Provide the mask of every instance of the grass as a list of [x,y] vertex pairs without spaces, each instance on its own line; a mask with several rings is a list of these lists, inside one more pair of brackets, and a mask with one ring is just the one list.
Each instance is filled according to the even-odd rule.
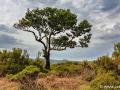
[[79,90],[91,90],[90,85],[84,84],[79,86]]
[[0,90],[19,90],[19,86],[18,83],[14,82],[12,82],[4,78],[0,78]]
[[[88,85],[89,82],[88,82],[84,80],[83,80],[81,76],[69,77],[59,77],[54,75],[50,75],[52,76],[49,76],[42,78],[37,79],[37,82],[41,85],[46,87],[47,89],[48,90],[85,90],[85,89],[88,90],[89,86],[88,87],[89,83]],[[82,88],[84,89],[80,89],[81,88]]]
[[[31,84],[31,81],[30,80],[27,81],[30,81],[30,82],[27,82],[27,84],[23,82],[22,86],[25,90],[27,90],[29,88],[29,90],[43,90],[40,86],[46,87],[43,89],[46,90],[89,90],[90,87],[89,86],[88,82],[84,80],[83,81],[81,76],[71,77],[59,77],[54,75],[50,75],[50,76],[39,78],[35,81],[37,83],[33,84],[33,81]],[[20,90],[19,86],[20,84],[16,82],[12,82],[6,79],[1,78],[0,81],[0,90]],[[37,87],[35,85],[39,85],[37,86],[39,88],[37,89],[33,89],[33,87]],[[24,88],[27,88],[27,89],[26,89]],[[23,90],[23,89],[20,89],[22,90]]]

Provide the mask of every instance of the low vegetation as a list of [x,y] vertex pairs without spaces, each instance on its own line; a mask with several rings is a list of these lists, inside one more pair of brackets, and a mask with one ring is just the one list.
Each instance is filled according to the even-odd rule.
[[43,60],[38,57],[35,59],[33,59],[29,58],[29,56],[27,52],[17,48],[15,48],[11,51],[7,51],[7,50],[0,51],[0,87],[1,85],[0,90],[119,90],[120,88],[120,43],[116,43],[118,44],[115,44],[113,53],[111,57],[106,55],[107,56],[102,56],[93,61],[87,61],[75,62],[67,61],[63,63],[53,64],[51,66],[51,70],[46,70],[44,67],[44,60]]

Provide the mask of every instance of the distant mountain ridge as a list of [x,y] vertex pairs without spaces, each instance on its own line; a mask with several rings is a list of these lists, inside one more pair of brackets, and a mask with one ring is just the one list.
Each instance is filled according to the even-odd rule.
[[[52,64],[64,63],[68,61],[73,62],[81,62],[79,61],[67,60],[66,59],[60,60],[51,59],[50,62]],[[45,61],[42,57],[41,60],[43,60],[45,63]]]
[[51,64],[64,63],[68,61],[73,62],[81,62],[79,61],[66,60],[55,60],[51,59]]
[[63,63],[69,60],[53,60],[52,58],[51,63],[52,64]]

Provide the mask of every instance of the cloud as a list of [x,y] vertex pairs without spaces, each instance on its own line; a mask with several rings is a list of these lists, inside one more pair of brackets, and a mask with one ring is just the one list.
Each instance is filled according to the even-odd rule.
[[23,45],[19,42],[21,41],[19,41],[13,37],[8,35],[3,34],[1,35],[0,36],[0,48],[8,48],[15,47],[20,44]]
[[13,48],[22,48],[23,50],[27,50],[30,55],[30,57],[35,58],[39,50],[40,52],[41,50],[41,45],[34,45],[23,43],[23,41],[15,38],[15,37],[5,34],[0,34],[0,51],[2,49],[6,49],[11,50]]
[[27,2],[30,2],[32,4],[37,4],[42,3],[46,5],[53,5],[59,0],[27,0]]
[[98,39],[104,41],[104,43],[108,44],[106,43],[110,44],[113,44],[119,42],[120,38],[120,23],[116,23],[112,28],[106,28],[104,32],[97,37]]
[[120,5],[120,1],[118,0],[102,0],[103,2],[103,8],[102,6],[101,10],[106,11],[112,10],[116,8]]
[[107,34],[109,35],[99,37],[99,39],[101,39],[107,41],[111,40],[120,39],[120,34]]
[[5,48],[9,47],[13,47],[17,46],[22,48],[25,49],[29,50],[30,54],[33,56],[35,56],[36,52],[41,50],[42,46],[34,40],[34,38],[32,34],[23,32],[21,31],[16,31],[13,27],[12,29],[13,24],[19,20],[20,18],[24,17],[27,8],[35,8],[37,7],[42,8],[50,6],[51,7],[64,8],[69,9],[76,14],[77,14],[79,22],[80,20],[87,19],[93,25],[92,32],[93,35],[90,43],[89,48],[81,49],[83,48],[68,49],[65,51],[59,52],[53,51],[51,55],[51,58],[60,59],[74,59],[78,60],[82,58],[83,59],[100,56],[106,53],[111,52],[112,48],[113,48],[113,44],[119,42],[120,38],[120,20],[119,22],[120,14],[120,0],[10,0],[4,0],[4,2],[1,0],[0,3],[0,34],[0,43],[1,47],[5,47]]
[[16,29],[12,27],[7,26],[3,24],[0,24],[0,32],[8,33],[13,34],[17,34],[18,33]]

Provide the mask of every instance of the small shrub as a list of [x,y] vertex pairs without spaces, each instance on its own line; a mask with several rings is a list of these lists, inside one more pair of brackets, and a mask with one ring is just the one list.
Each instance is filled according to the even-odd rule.
[[107,71],[112,70],[116,71],[117,69],[117,65],[114,64],[112,59],[110,57],[106,56],[101,56],[103,57],[97,58],[99,59],[95,61],[96,66],[102,68],[106,69]]
[[35,77],[36,79],[36,76],[40,70],[39,69],[38,67],[31,65],[29,66],[28,66],[24,69],[22,69],[24,70],[20,72],[15,75],[10,79],[15,80],[22,80],[27,77],[30,77],[34,79]]
[[0,65],[0,77],[5,76],[6,75],[7,69],[6,65]]
[[81,71],[81,75],[84,80],[89,81],[93,80],[94,79],[96,75],[95,70],[96,67],[94,63],[90,61],[84,61],[80,63],[82,67]]
[[20,81],[19,84],[20,86],[20,90],[47,90],[44,86],[38,83],[37,82],[36,80],[32,80],[32,79],[28,77],[26,78],[25,79]]
[[8,79],[10,79],[15,75],[11,74],[7,74],[6,77]]
[[41,72],[38,74],[38,78],[42,78],[47,77],[47,74]]
[[32,65],[37,66],[40,70],[44,72],[44,66],[43,68],[44,64],[43,60],[39,59],[37,59],[33,61]]
[[[97,76],[93,81],[91,81],[90,85],[93,90],[117,90],[114,88],[104,88],[104,86],[116,86],[120,85],[120,81],[117,81],[116,77],[115,77],[113,72],[109,72],[105,73],[102,73]],[[102,86],[102,87],[101,88],[101,86]]]
[[95,77],[95,71],[91,70],[87,70],[83,72],[83,79],[87,81],[90,81],[94,79]]
[[51,70],[50,73],[56,74],[60,76],[74,75],[80,74],[81,70],[81,65],[79,63],[73,62],[64,62],[66,63],[56,64],[55,64],[51,66]]
[[15,74],[23,70],[26,66],[31,65],[29,64],[33,61],[29,58],[27,51],[25,49],[24,51],[21,49],[17,48],[13,48],[13,50],[12,51],[4,50],[0,51],[0,76],[5,76],[7,74]]

